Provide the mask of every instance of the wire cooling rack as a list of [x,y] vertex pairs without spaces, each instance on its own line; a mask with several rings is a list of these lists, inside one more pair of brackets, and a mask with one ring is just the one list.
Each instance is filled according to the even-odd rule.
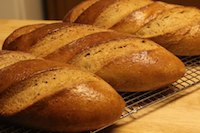
[[168,86],[168,87],[157,90],[144,92],[134,93],[122,93],[121,95],[124,99],[126,102],[126,108],[121,118],[123,118],[142,109],[163,99],[173,95],[198,83],[200,83],[200,56],[198,57],[187,57],[181,58],[187,67],[187,71],[184,77],[179,80],[176,82]]
[[[144,92],[130,93],[121,93],[121,95],[124,99],[126,103],[126,107],[120,119],[122,119],[135,113],[144,108],[154,104],[162,101],[168,98],[173,96],[179,92],[199,83],[200,83],[200,56],[196,56],[198,57],[182,57],[181,59],[185,64],[187,68],[187,71],[184,77],[169,86],[168,87],[157,90]],[[14,126],[15,125],[1,124],[0,122],[0,133],[47,133],[47,132],[36,130],[34,130],[22,127]],[[91,131],[91,133],[95,133],[109,126],[109,125],[103,128],[102,128],[95,131]]]
[[[197,57],[182,57],[180,58],[184,63],[186,66],[186,72],[185,76],[174,83],[165,88],[163,88],[156,90],[144,92],[128,93],[121,93],[121,95],[125,101],[126,103],[126,107],[120,119],[122,119],[135,113],[144,108],[149,106],[163,101],[164,100],[168,99],[168,98],[173,96],[179,92],[180,92],[186,89],[199,83],[200,83],[200,56],[195,56]],[[104,129],[110,125],[107,126],[102,128],[95,131],[91,131],[90,133],[95,133]]]

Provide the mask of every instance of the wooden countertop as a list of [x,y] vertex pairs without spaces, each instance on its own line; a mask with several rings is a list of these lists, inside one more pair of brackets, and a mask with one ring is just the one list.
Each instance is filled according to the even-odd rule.
[[[105,133],[200,133],[200,84],[197,85],[192,87],[178,94],[174,97],[170,99],[159,104],[157,104],[140,111],[132,116],[121,120],[115,125],[111,127],[110,127],[103,131]],[[45,21],[17,20],[0,20],[0,48],[5,38],[15,29],[21,26],[29,24],[40,23],[50,23],[53,21]]]

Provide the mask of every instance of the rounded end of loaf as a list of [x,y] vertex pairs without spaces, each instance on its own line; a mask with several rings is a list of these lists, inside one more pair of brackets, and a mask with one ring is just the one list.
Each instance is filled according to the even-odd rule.
[[[112,123],[119,119],[125,107],[125,103],[121,96],[108,84],[104,81],[93,74],[87,73],[71,66],[61,64],[50,61],[29,58],[30,55],[20,52],[0,51],[0,58],[4,59],[0,61],[0,65],[4,65],[0,71],[6,73],[12,73],[13,77],[8,75],[6,79],[0,81],[0,84],[6,83],[5,80],[10,79],[11,83],[7,84],[4,90],[0,94],[0,117],[10,122],[38,129],[41,129],[49,131],[68,132],[78,132],[96,129]],[[5,67],[5,61],[8,62]],[[1,75],[0,80],[4,77]],[[14,59],[18,61],[13,62]]]
[[91,82],[82,83],[66,89],[48,97],[38,102],[21,112],[11,117],[14,122],[23,124],[30,127],[37,128],[49,131],[68,132],[77,132],[93,130],[97,129],[112,123],[119,119],[125,106],[125,104],[122,98],[106,83],[102,81],[89,81]]
[[8,36],[4,42],[4,47],[8,47],[9,44],[19,37],[23,35],[31,32],[37,29],[38,28],[39,28],[45,25],[46,24],[32,24],[34,25],[29,25],[21,27],[18,29],[17,29]]
[[65,16],[63,20],[63,22],[71,22],[71,23],[76,21],[77,18],[86,10],[91,6],[97,2],[99,0],[88,0],[84,1],[80,3],[76,6],[71,9]]
[[134,53],[125,58],[119,58],[114,61],[116,63],[110,63],[98,72],[97,73],[97,74],[110,84],[118,91],[123,92],[137,92],[153,90],[158,89],[162,87],[164,87],[176,81],[182,77],[185,73],[185,67],[183,63],[176,57],[172,54],[166,50],[160,47],[158,48],[153,50],[147,51],[142,51],[139,53]]
[[200,54],[200,24],[193,24],[195,25],[185,27],[176,31],[172,32],[174,33],[170,33],[163,35],[161,35],[157,37],[152,38],[152,40],[156,42],[167,49],[168,50],[174,54],[178,56],[199,56]]

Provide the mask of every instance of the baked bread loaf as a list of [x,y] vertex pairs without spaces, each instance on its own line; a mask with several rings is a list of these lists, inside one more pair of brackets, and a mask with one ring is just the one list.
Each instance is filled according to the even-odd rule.
[[37,29],[38,28],[39,28],[45,25],[46,24],[33,24],[35,25],[31,25],[20,27],[22,28],[17,29],[11,34],[10,35],[5,41],[4,44],[8,44],[15,40],[17,38],[23,35],[31,32]]
[[179,59],[163,48],[150,40],[136,38],[130,35],[119,33],[109,30],[100,29],[89,25],[85,25],[61,23],[57,23],[55,24],[50,24],[37,29],[30,33],[21,36],[9,44],[4,44],[3,49],[12,50],[19,50],[31,53],[36,56],[60,62],[69,63],[78,67],[96,74],[102,78],[116,89],[117,91],[130,92],[144,91],[156,89],[167,85],[177,80],[183,76],[185,72],[185,68],[183,63]]
[[0,118],[19,124],[31,127],[50,131],[67,132],[78,132],[96,129],[112,123],[120,117],[125,106],[125,103],[118,93],[109,85],[101,79],[92,74],[78,70],[78,69],[68,65],[36,58],[31,55],[19,52],[0,51],[0,109]]
[[[112,29],[117,31],[126,33],[130,33],[138,37],[151,39],[175,54],[181,56],[195,56],[200,55],[200,10],[196,8],[192,7],[187,7],[176,5],[169,4],[162,2],[155,2],[148,0],[114,0],[107,2],[104,0],[95,1],[93,0],[89,0],[94,2],[93,4],[84,8],[80,8],[77,6],[70,11],[64,18],[64,22],[73,22],[85,24],[91,24],[103,28]],[[79,5],[85,6],[83,5],[88,2],[85,1]],[[82,12],[76,14],[72,12]],[[122,5],[118,5],[119,2]]]

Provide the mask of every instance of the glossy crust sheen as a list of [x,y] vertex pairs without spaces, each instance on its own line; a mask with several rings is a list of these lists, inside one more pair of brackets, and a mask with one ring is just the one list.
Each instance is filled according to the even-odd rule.
[[33,24],[35,25],[30,25],[24,26],[16,30],[8,36],[4,43],[4,45],[7,45],[19,37],[23,35],[31,32],[37,29],[46,25],[47,24]]
[[120,32],[131,33],[131,34],[136,32],[145,25],[147,24],[154,19],[161,13],[166,10],[168,10],[175,7],[175,5],[172,5],[161,2],[155,2],[153,3],[148,5],[135,11],[134,11],[129,15],[116,24],[112,27],[110,28],[112,29]]
[[80,22],[84,24],[93,24],[98,16],[107,8],[111,5],[117,1],[115,0],[99,0],[99,1],[95,3],[95,4],[91,6],[80,15],[75,22],[80,23]]
[[[104,66],[101,70],[99,70],[96,74],[102,77],[104,77],[105,82],[106,81],[119,91],[123,91],[130,92],[133,90],[136,92],[152,90],[157,89],[161,87],[167,86],[169,84],[174,82],[185,74],[185,68],[183,63],[177,58],[169,52],[161,48],[160,48],[152,50],[137,52],[138,53],[133,53],[124,57],[118,58]],[[165,61],[170,61],[168,62]]]
[[[0,113],[0,117],[10,122],[19,124],[39,129],[43,129],[48,131],[65,132],[78,132],[92,130],[99,128],[112,123],[118,119],[121,115],[125,106],[124,102],[120,95],[109,85],[101,79],[92,74],[78,70],[78,69],[68,65],[41,59],[28,59],[26,60],[17,62],[0,70],[0,104],[1,108]],[[57,70],[65,70],[66,74],[62,75],[58,75],[58,73],[54,73],[54,76],[60,79],[70,79],[66,84],[62,84],[52,77],[44,78],[53,71],[60,72]],[[0,58],[12,52],[4,51],[0,51]],[[56,88],[47,85],[49,85],[48,81],[50,78]],[[68,75],[70,71],[74,73],[73,78]],[[27,55],[20,52],[18,56],[21,54],[22,58]],[[44,89],[44,84],[49,87],[45,88]],[[47,82],[38,82],[42,80],[41,79]],[[27,95],[23,93],[27,91]],[[12,59],[15,59],[14,55]]]
[[[149,4],[153,2],[150,0],[142,0],[144,1],[136,0],[99,0],[84,11],[84,12],[74,21],[78,23],[89,24],[93,24],[96,26],[103,28],[109,28],[111,27],[130,13],[135,10],[139,9],[139,8]],[[69,16],[66,16],[64,20],[64,21],[68,22],[69,19],[66,18]],[[75,7],[74,10],[78,11],[81,9],[79,9]],[[113,17],[112,15],[115,14],[117,14],[117,16]]]
[[162,35],[155,37],[152,38],[152,40],[158,43],[162,46],[166,48],[173,53],[180,56],[196,56],[200,55],[200,20],[199,23],[195,24],[191,26],[188,26],[173,32]]
[[[163,46],[176,55],[183,56],[196,56],[200,55],[199,44],[200,44],[199,39],[199,30],[198,26],[200,21],[198,16],[194,17],[196,22],[198,21],[198,24],[191,22],[188,26],[184,26],[178,30],[175,28],[170,28],[180,24],[173,24],[169,25],[164,29],[170,29],[168,33],[160,33],[159,35],[150,37],[152,33],[149,33],[145,36],[140,36],[138,33],[141,29],[156,19],[161,14],[166,14],[165,10],[171,12],[175,7],[179,7],[187,9],[187,7],[176,5],[169,4],[162,2],[147,2],[148,5],[144,5],[138,9],[133,10],[132,12],[125,16],[122,15],[122,11],[127,10],[128,6],[122,10],[120,6],[116,6],[112,7],[117,1],[112,0],[110,1],[99,0],[99,1],[92,5],[81,13],[77,20],[74,22],[85,24],[91,24],[100,27],[109,28],[117,31],[126,33],[130,33],[139,37],[146,38],[151,39]],[[140,5],[142,1],[141,2],[135,1],[136,5]],[[68,22],[67,15],[63,21]],[[188,14],[184,18],[190,19]],[[155,31],[150,26],[149,30]],[[81,9],[75,8],[73,9],[77,11]],[[179,13],[178,11],[173,13],[174,15]],[[174,20],[170,20],[165,24],[169,23]],[[112,14],[113,15],[107,15],[108,12]],[[124,3],[131,1],[123,1]],[[158,28],[157,32],[160,32],[159,28]],[[196,8],[191,8],[192,11]],[[182,24],[187,22],[183,21]],[[135,8],[133,6],[129,8]],[[121,19],[120,15],[123,16]],[[159,27],[159,23],[158,26]]]
[[[166,50],[162,48],[155,43],[151,41],[143,39],[135,38],[131,35],[120,33],[115,32],[110,30],[103,30],[96,29],[94,33],[92,26],[80,25],[78,26],[82,31],[77,30],[77,27],[72,25],[68,31],[63,33],[68,35],[66,42],[66,38],[57,35],[51,34],[46,35],[42,40],[45,42],[41,44],[47,55],[43,56],[47,59],[65,63],[70,63],[85,70],[95,73],[108,82],[118,91],[130,92],[151,90],[159,88],[171,83],[177,80],[183,76],[185,67],[184,67],[183,63],[174,56],[169,54]],[[166,69],[163,73],[159,75],[153,73],[161,71],[158,66],[167,66],[171,63],[171,67],[166,67]],[[42,51],[36,51],[42,49],[37,45],[33,45],[37,50],[33,51],[37,54]],[[149,50],[154,56],[154,52],[160,51],[158,55],[160,58],[150,55]],[[174,69],[178,70],[170,75],[167,75]],[[164,81],[157,77],[159,76],[165,77]],[[56,33],[63,32],[60,28]],[[58,48],[56,47],[62,43],[61,47]],[[169,62],[163,61],[161,60],[167,60],[169,58]],[[48,48],[51,48],[51,52],[48,51]],[[90,29],[93,31],[89,34]],[[33,48],[30,45],[29,49]],[[123,47],[128,45],[130,47]],[[130,62],[129,58],[133,60]],[[139,72],[138,74],[138,69],[141,69]],[[142,69],[147,70],[143,72]],[[63,28],[69,28],[68,26]],[[32,33],[33,35],[37,33]],[[37,40],[37,36],[35,39]],[[55,43],[51,43],[54,41]],[[90,70],[86,69],[89,68]]]
[[48,71],[62,67],[67,66],[67,65],[55,62],[38,59],[33,59],[35,60],[22,61],[14,64],[10,66],[3,69],[0,69],[0,81],[1,79],[0,86],[0,93],[4,91],[4,90],[13,86],[23,80],[25,80],[35,75],[43,72]]
[[105,89],[109,86],[107,86],[98,82],[87,82],[89,83],[84,83],[77,85],[72,88],[67,88],[60,92],[54,95],[48,97],[36,103],[25,110],[17,114],[13,117],[13,121],[19,121],[25,125],[28,125],[35,128],[43,129],[53,131],[57,131],[64,132],[62,131],[72,132],[76,132],[92,130],[97,129],[113,122],[118,119],[122,112],[124,107],[124,103],[120,96],[115,92],[111,89]]
[[[200,45],[199,40],[199,34],[200,12],[198,9],[189,7],[176,7],[164,12],[161,14],[155,19],[148,24],[137,32],[135,33],[141,37],[148,38],[149,38],[155,41],[176,55],[183,56],[195,56],[200,55],[200,51],[199,49]],[[173,25],[170,27],[168,26]]]
[[56,61],[61,62],[67,63],[68,62],[72,59],[77,55],[83,52],[84,51],[96,46],[101,45],[101,44],[110,40],[116,39],[116,38],[120,39],[126,38],[131,36],[129,35],[123,34],[115,32],[110,32],[106,31],[108,32],[100,32],[92,34],[89,35],[74,41],[68,44],[45,57],[43,58]]
[[58,30],[63,27],[68,26],[71,24],[63,23],[55,23],[53,24],[49,24],[45,26],[38,28],[38,29],[27,34],[25,34],[19,37],[10,43],[8,44],[4,44],[3,46],[3,50],[15,50],[26,51],[36,43],[42,38],[47,35]]
[[63,20],[65,20],[67,22],[75,22],[76,19],[86,10],[91,6],[97,2],[99,0],[86,0],[82,2],[72,9],[67,13]]

